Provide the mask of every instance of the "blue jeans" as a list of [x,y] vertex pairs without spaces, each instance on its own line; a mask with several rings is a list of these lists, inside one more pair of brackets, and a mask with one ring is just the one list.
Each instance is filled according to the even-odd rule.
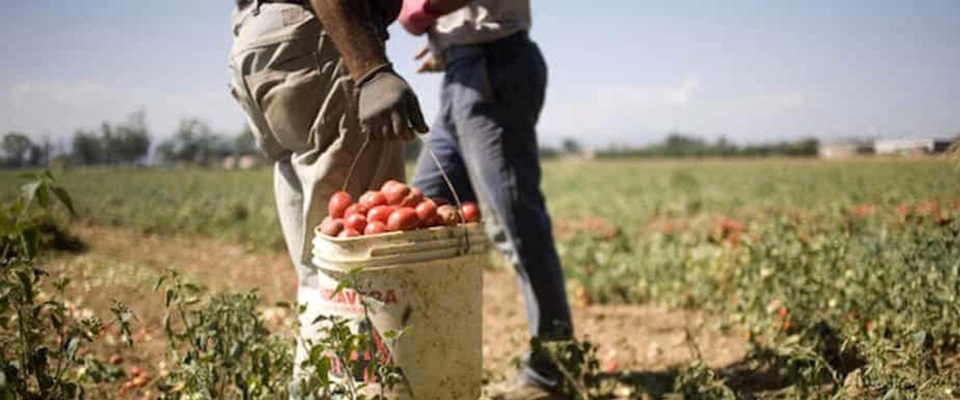
[[[544,101],[546,81],[546,65],[537,45],[522,32],[507,38],[481,45],[454,47],[445,52],[446,67],[441,96],[441,112],[425,142],[436,154],[462,200],[475,202],[480,206],[489,236],[516,270],[526,307],[531,336],[544,340],[567,338],[572,335],[572,324],[561,267],[552,236],[551,222],[540,187],[541,172],[535,127]],[[452,198],[431,156],[425,151],[420,154],[412,184],[428,195]],[[540,355],[534,354],[527,356],[519,377],[552,387],[559,377],[555,369]]]

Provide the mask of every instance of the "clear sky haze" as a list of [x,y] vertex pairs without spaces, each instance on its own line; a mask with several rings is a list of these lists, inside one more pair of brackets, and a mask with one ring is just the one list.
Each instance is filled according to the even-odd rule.
[[[674,130],[715,138],[721,135],[738,142],[759,142],[814,136],[823,139],[853,136],[951,136],[960,132],[960,0],[895,1],[891,0],[659,1],[610,0],[604,1],[532,0],[534,23],[532,35],[546,55],[550,70],[547,104],[540,124],[541,140],[549,145],[569,136],[594,146],[649,143]],[[244,118],[227,91],[226,61],[231,40],[229,25],[233,2],[204,0],[123,1],[119,0],[2,0],[0,38],[0,133],[15,130],[65,143],[77,128],[94,129],[103,121],[120,121],[133,110],[146,109],[148,125],[156,139],[171,135],[181,117],[197,117],[208,121],[217,132],[233,135],[241,130]],[[416,88],[428,119],[436,115],[440,75],[415,75],[412,55],[423,43],[394,26],[388,46],[391,59]]]

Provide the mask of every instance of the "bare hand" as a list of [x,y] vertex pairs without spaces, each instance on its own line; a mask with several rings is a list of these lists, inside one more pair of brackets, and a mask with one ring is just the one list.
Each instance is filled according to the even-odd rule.
[[417,70],[418,73],[429,73],[444,72],[445,67],[442,61],[437,59],[432,52],[429,45],[425,45],[415,56],[415,60],[423,60],[420,66]]

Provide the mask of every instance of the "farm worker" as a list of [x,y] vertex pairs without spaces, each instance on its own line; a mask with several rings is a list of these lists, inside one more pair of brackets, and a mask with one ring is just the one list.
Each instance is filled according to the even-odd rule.
[[[572,334],[572,323],[560,263],[553,240],[550,220],[540,188],[541,172],[535,128],[544,100],[546,81],[546,65],[538,47],[528,36],[531,21],[529,0],[404,0],[399,23],[413,35],[429,34],[429,44],[416,57],[424,60],[419,72],[444,71],[440,114],[427,137],[427,143],[436,153],[462,199],[479,202],[489,235],[516,270],[525,302],[531,336],[543,340],[568,339]],[[527,354],[517,379],[504,385],[493,397],[504,399],[561,399],[553,390],[561,379],[557,369],[541,354]],[[431,156],[424,151],[418,160],[412,184],[428,195],[450,197]]]
[[[357,195],[390,179],[403,179],[402,139],[410,139],[427,130],[417,99],[408,84],[393,71],[385,53],[386,27],[397,17],[402,0],[238,0],[232,23],[234,39],[229,59],[232,93],[244,111],[260,148],[274,164],[274,191],[284,238],[299,276],[298,292],[302,294],[317,288],[317,273],[310,265],[312,232],[326,214],[326,204],[332,193],[341,189],[355,158],[359,157],[346,190]],[[304,321],[304,333],[311,329],[311,321]],[[302,346],[298,346],[298,358],[305,356]],[[361,154],[361,149],[368,138],[372,139]]]

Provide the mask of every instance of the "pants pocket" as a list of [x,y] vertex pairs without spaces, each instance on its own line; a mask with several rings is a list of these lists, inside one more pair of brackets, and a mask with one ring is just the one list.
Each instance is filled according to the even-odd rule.
[[289,156],[290,152],[282,147],[275,139],[257,103],[246,89],[243,75],[235,65],[231,63],[231,80],[229,87],[231,94],[242,109],[247,120],[248,125],[253,133],[258,147],[267,158],[274,161],[283,159]]
[[335,140],[339,136],[341,123],[350,108],[352,84],[347,73],[334,49],[323,39],[318,50],[307,55],[288,60],[279,65],[272,66],[244,77],[245,81],[276,142],[289,151],[298,152],[321,148]]
[[319,110],[323,85],[319,74],[315,65],[288,71],[284,70],[266,69],[245,77],[246,83],[250,89],[253,98],[275,140],[284,148],[291,151],[304,151],[310,147],[310,132]]

